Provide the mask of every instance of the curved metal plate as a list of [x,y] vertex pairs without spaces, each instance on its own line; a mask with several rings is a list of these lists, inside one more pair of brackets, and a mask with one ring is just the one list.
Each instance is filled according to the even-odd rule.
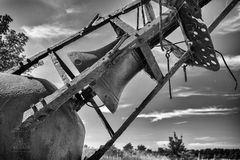
[[182,4],[182,5],[180,9],[179,10],[179,15],[181,22],[182,28],[185,33],[187,40],[191,42],[192,60],[193,61],[189,63],[192,65],[203,67],[210,70],[215,71],[219,70],[220,67],[217,59],[216,56],[213,44],[207,27],[203,22],[201,19],[201,10],[198,6],[197,3],[193,3],[193,1],[187,0]]

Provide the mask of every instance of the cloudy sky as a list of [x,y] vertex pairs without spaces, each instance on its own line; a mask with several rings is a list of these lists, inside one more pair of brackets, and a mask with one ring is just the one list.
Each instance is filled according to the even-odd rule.
[[[147,107],[121,137],[117,141],[115,145],[121,147],[129,142],[135,146],[139,144],[143,144],[148,147],[154,149],[158,147],[165,147],[169,137],[175,130],[179,136],[183,134],[184,142],[188,148],[204,148],[209,147],[240,148],[240,128],[238,123],[240,122],[240,86],[235,92],[234,87],[235,83],[220,58],[221,69],[217,72],[213,72],[197,67],[188,67],[188,83],[184,82],[183,70],[179,70],[172,79],[172,85],[173,99],[169,100],[168,87],[164,87]],[[28,35],[30,39],[25,49],[25,54],[29,57],[46,48],[75,33],[87,24],[95,14],[99,13],[105,15],[131,2],[131,0],[103,0],[99,1],[95,0],[0,0],[0,14],[9,14],[14,20],[11,27]],[[240,4],[238,4],[211,35],[216,49],[223,53],[230,67],[240,83]],[[102,108],[106,117],[115,130],[123,123],[126,118],[153,88],[156,84],[149,76],[142,71],[127,85],[122,94],[117,112],[114,114],[109,113],[106,108]],[[71,64],[66,56],[66,52],[77,50],[83,51],[96,49],[112,41],[116,36],[110,26],[108,25],[65,48],[58,52],[71,69],[77,74],[76,70]],[[86,129],[86,135],[85,144],[92,146],[97,147],[105,142],[110,138],[96,113],[90,108],[84,107],[78,112],[84,122]],[[203,19],[208,26],[211,23],[230,1],[211,0],[213,1],[203,9]],[[38,68],[32,73],[34,76],[46,78],[55,84],[60,87],[62,83],[49,59],[46,58],[44,66]],[[166,73],[166,61],[163,54],[158,47],[153,50],[156,59],[164,74]],[[177,42],[183,40],[179,29],[166,38],[173,42]],[[136,20],[134,12],[127,16],[122,16],[123,20],[133,25]],[[177,59],[172,56],[171,59],[171,66]],[[157,6],[154,2],[155,9],[157,12]]]

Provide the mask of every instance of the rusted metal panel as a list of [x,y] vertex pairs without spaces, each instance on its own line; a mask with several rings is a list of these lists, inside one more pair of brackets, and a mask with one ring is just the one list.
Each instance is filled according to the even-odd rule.
[[215,71],[219,70],[220,66],[216,57],[216,56],[213,44],[207,27],[201,19],[201,10],[197,3],[193,1],[187,0],[181,5],[182,6],[178,9],[179,21],[180,25],[186,41],[188,47],[192,52],[191,60],[193,61],[192,64],[196,66],[203,67],[210,70]]

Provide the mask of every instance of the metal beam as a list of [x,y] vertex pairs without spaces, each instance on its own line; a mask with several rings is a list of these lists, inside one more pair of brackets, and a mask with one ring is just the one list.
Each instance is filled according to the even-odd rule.
[[240,3],[240,0],[233,0],[224,10],[215,20],[209,27],[208,29],[210,33],[211,32],[218,26],[218,25],[227,15],[237,4],[239,1]]
[[102,112],[99,108],[95,101],[92,99],[89,100],[90,102],[93,106],[93,107],[101,119],[110,136],[112,138],[114,135],[115,134],[113,130],[108,122]]

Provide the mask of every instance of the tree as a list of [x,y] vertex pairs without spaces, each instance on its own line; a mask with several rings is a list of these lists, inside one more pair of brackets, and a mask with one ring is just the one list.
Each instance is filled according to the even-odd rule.
[[124,152],[125,151],[131,153],[133,151],[133,147],[131,143],[129,143],[127,144],[123,147]]
[[152,149],[149,149],[149,147],[146,151],[147,154],[152,154],[153,153]]
[[166,148],[159,147],[157,151],[158,153],[159,154],[163,156],[163,155],[167,155],[168,152]]
[[28,37],[23,33],[18,33],[14,30],[9,28],[10,27],[9,24],[13,21],[11,17],[8,15],[0,15],[0,72],[6,71],[14,66],[18,65],[17,64],[25,59],[25,56],[20,54],[24,51],[24,48],[23,48],[28,40]]
[[147,149],[146,148],[144,145],[138,145],[137,148],[138,151],[143,152]]
[[173,137],[169,137],[169,142],[168,146],[170,150],[170,155],[174,156],[179,159],[186,151],[186,149],[182,139],[182,135],[181,138],[178,138],[177,134],[176,136],[176,132],[174,132],[174,136]]
[[107,151],[105,154],[105,155],[112,156],[116,156],[118,151],[118,150],[113,144]]

